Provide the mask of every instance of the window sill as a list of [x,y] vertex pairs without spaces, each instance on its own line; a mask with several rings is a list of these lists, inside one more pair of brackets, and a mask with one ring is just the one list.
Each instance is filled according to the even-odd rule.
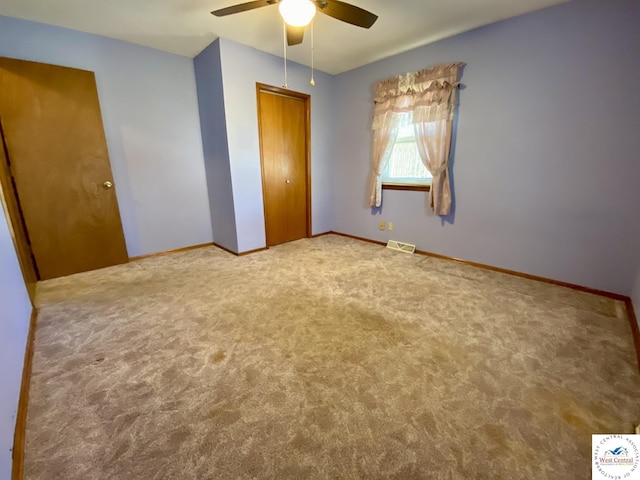
[[416,191],[429,192],[432,185],[408,185],[386,184],[382,184],[382,190],[391,190],[412,191]]

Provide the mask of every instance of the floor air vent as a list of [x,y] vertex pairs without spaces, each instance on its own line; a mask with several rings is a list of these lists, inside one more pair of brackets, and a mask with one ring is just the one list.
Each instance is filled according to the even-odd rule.
[[413,254],[415,251],[415,245],[405,243],[396,241],[394,240],[389,240],[387,244],[387,248],[394,250],[395,250],[406,253]]

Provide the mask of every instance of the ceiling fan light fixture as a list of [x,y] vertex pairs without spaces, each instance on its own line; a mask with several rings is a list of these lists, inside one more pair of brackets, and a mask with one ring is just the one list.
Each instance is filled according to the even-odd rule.
[[308,25],[313,18],[316,12],[316,8],[311,0],[282,0],[279,4],[279,11],[285,22],[289,25],[296,27],[303,27]]

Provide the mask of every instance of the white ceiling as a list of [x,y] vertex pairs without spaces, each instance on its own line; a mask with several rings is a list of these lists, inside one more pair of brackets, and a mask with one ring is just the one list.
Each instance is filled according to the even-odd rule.
[[[122,40],[190,57],[195,56],[219,36],[279,56],[283,55],[282,25],[277,6],[270,6],[221,18],[211,16],[210,11],[247,1],[242,0],[0,0],[0,15],[21,18],[60,26]],[[377,23],[368,30],[346,24],[319,13],[315,21],[315,67],[334,75],[477,27],[564,2],[565,0],[354,0],[348,2],[370,11],[379,16]],[[288,49],[288,57],[299,63],[310,65],[310,34],[307,30],[304,42]]]

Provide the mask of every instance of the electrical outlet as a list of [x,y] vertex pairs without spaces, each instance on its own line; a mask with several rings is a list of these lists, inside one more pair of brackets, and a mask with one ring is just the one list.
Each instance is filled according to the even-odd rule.
[[384,221],[380,221],[379,224],[379,230],[385,230],[385,223]]
[[389,221],[387,224],[387,229],[390,231],[394,230],[393,229],[393,222]]

